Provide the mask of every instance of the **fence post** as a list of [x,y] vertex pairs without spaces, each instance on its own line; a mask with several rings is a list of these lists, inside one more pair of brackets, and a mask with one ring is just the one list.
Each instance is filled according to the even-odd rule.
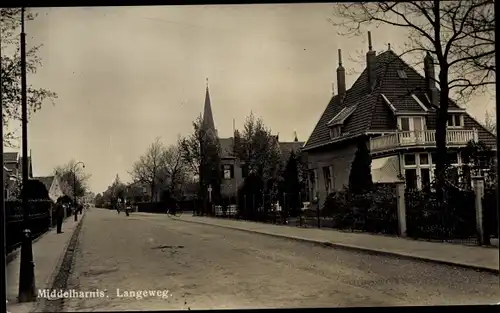
[[483,222],[483,216],[482,199],[484,195],[484,176],[475,176],[472,177],[475,196],[475,200],[476,222],[476,228],[478,237],[479,245],[484,245],[488,244],[485,234]]
[[315,203],[317,214],[317,225],[318,229],[321,228],[321,222],[320,209],[320,205],[319,192],[317,192],[316,195],[315,199]]
[[397,208],[397,212],[398,226],[399,236],[404,237],[408,236],[407,235],[406,215],[405,198],[405,182],[403,181],[400,181],[396,182],[396,188]]

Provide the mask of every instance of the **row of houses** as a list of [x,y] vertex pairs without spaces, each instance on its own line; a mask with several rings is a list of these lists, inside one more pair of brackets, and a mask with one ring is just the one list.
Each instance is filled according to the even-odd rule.
[[[17,152],[6,152],[4,155],[4,164],[3,171],[5,186],[3,187],[5,196],[6,199],[10,199],[14,194],[22,181],[22,165],[23,157]],[[63,187],[58,177],[54,175],[52,176],[44,176],[34,177],[33,174],[32,157],[28,156],[28,178],[31,180],[37,180],[43,183],[48,192],[50,199],[55,202],[59,197],[64,195]]]
[[[440,92],[436,85],[435,63],[431,55],[427,54],[424,59],[424,77],[390,49],[378,54],[373,50],[370,32],[365,68],[348,90],[346,76],[342,61],[342,51],[338,49],[337,94],[333,94],[321,115],[307,141],[280,142],[277,135],[276,140],[285,161],[290,151],[298,152],[306,156],[308,172],[308,192],[310,196],[319,195],[320,201],[325,199],[328,194],[347,185],[353,160],[360,141],[366,144],[372,157],[372,178],[375,183],[393,183],[404,177],[407,187],[419,189],[432,181],[436,157],[436,143],[435,134],[437,111],[440,106]],[[452,165],[460,166],[463,162],[462,153],[469,141],[483,141],[496,153],[496,137],[463,109],[450,99],[447,135],[447,143]],[[233,140],[232,138],[220,138],[221,158],[225,170],[222,193],[226,195],[234,194],[246,175],[244,167],[231,153]],[[205,100],[203,119],[205,129],[217,133],[212,112],[209,90],[207,85]]]

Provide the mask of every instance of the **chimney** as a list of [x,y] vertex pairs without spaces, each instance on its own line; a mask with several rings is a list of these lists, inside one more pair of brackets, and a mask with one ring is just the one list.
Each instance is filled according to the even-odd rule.
[[345,74],[345,70],[342,64],[341,49],[338,49],[339,65],[337,69],[337,79],[338,89],[338,93],[341,98],[345,96],[346,91]]
[[297,142],[298,142],[298,139],[296,131],[294,133],[294,138],[295,136],[294,141]]
[[369,50],[366,55],[367,62],[368,86],[367,85],[369,94],[370,93],[374,90],[376,82],[376,71],[375,73],[376,65],[376,53],[372,48],[371,32],[368,32],[368,36]]
[[426,85],[426,92],[428,96],[429,99],[433,105],[438,105],[437,92],[435,77],[435,73],[434,62],[433,58],[429,52],[428,51],[424,59],[424,66]]

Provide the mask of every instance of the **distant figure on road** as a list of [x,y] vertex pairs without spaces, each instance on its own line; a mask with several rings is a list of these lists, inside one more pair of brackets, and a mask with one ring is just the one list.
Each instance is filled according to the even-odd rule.
[[55,209],[57,228],[57,232],[58,234],[62,233],[62,225],[64,217],[64,211],[66,210],[66,206],[61,199],[58,199],[56,205],[56,211]]
[[121,208],[121,200],[122,199],[118,198],[116,204],[115,202],[116,209],[118,214],[120,214]]

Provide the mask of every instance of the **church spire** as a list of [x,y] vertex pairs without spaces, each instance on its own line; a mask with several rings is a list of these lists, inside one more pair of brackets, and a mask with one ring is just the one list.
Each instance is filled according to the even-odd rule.
[[208,83],[208,78],[206,78],[206,91],[204,107],[203,122],[203,128],[206,130],[210,130],[214,132],[216,131],[212,112],[211,105],[209,90]]

